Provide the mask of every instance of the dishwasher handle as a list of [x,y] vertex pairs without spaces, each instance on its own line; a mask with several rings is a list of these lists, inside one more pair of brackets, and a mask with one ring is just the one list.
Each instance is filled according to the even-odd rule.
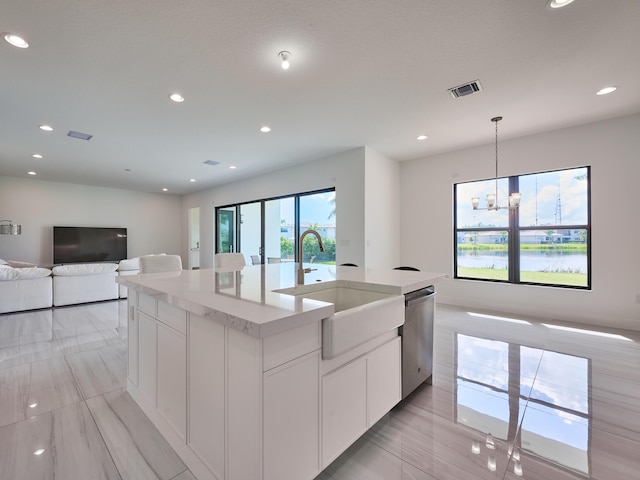
[[436,295],[434,286],[430,286],[425,288],[412,292],[405,294],[405,306],[407,307],[428,301],[434,299],[432,298]]

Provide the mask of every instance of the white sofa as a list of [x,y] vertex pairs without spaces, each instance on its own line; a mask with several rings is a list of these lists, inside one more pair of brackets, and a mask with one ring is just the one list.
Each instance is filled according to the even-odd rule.
[[59,306],[77,304],[118,298],[118,285],[116,281],[118,264],[112,263],[98,263],[96,264],[75,264],[56,266],[52,268],[53,284],[53,306]]
[[0,313],[15,312],[36,309],[47,308],[52,306],[52,283],[51,270],[44,268],[31,267],[21,268],[14,268],[5,263],[0,265]]
[[71,264],[56,266],[51,269],[37,267],[33,264],[22,262],[0,260],[0,314],[5,313],[84,303],[122,298],[127,298],[127,288],[117,284],[115,280],[117,276],[134,275],[139,273],[140,265],[140,256],[114,263]]

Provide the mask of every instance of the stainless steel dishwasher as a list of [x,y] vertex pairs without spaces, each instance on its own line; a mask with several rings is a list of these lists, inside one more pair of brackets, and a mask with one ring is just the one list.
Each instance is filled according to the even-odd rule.
[[433,365],[433,334],[435,291],[434,285],[405,294],[405,323],[400,328],[402,351],[402,398],[405,398],[422,383],[431,378]]

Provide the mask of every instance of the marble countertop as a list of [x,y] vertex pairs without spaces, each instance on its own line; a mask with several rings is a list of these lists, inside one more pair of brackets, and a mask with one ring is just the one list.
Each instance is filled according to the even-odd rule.
[[293,296],[274,291],[294,287],[301,290],[323,282],[334,282],[339,285],[364,288],[387,293],[400,295],[432,285],[447,275],[439,273],[373,269],[327,265],[304,265],[318,269],[305,275],[305,285],[296,285],[296,270],[298,263],[253,265],[237,268],[203,269],[116,277],[118,283],[199,315],[211,318],[225,325],[259,338],[268,336],[329,317],[335,312],[333,304]]

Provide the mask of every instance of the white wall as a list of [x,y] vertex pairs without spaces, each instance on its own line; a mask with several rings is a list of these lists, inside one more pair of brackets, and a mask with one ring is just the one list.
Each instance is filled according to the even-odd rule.
[[337,263],[352,262],[363,266],[365,258],[364,251],[365,149],[361,147],[318,160],[293,166],[280,170],[184,196],[182,208],[185,215],[191,207],[200,206],[201,263],[201,268],[211,268],[213,264],[213,254],[215,250],[214,235],[214,219],[215,207],[244,202],[335,187],[336,191],[337,245]]
[[[592,324],[640,330],[640,303],[636,303],[636,295],[640,294],[640,222],[638,189],[640,181],[640,115],[633,115],[506,141],[500,141],[500,176],[520,174],[579,166],[591,165],[592,243],[592,291],[587,291],[449,279],[438,284],[438,301],[455,305],[534,315]],[[401,261],[425,270],[446,272],[453,278],[453,184],[492,177],[495,157],[493,144],[402,163],[400,168],[401,194]]]
[[400,251],[400,195],[399,164],[376,151],[366,147],[365,152],[365,265],[370,268],[393,268],[399,265]]
[[152,253],[181,253],[181,225],[182,219],[181,198],[173,195],[144,193],[124,190],[0,176],[0,219],[10,219],[22,226],[22,236],[0,235],[0,258],[33,262],[43,266],[50,265],[53,260],[53,225],[68,226],[122,227],[128,228],[128,257]]

